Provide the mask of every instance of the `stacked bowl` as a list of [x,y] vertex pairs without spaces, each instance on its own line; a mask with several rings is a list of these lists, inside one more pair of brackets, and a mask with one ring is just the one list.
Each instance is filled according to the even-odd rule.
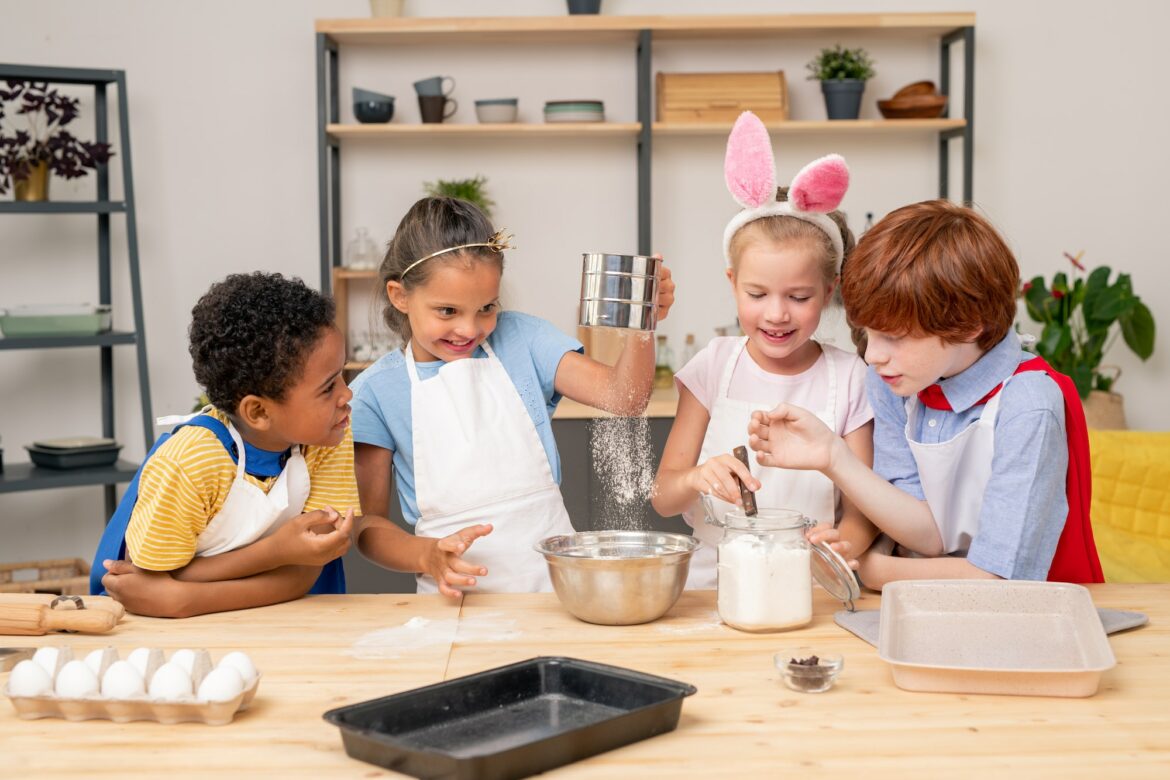
[[569,122],[605,122],[603,101],[594,100],[575,100],[573,101],[546,101],[544,108],[544,118],[546,123]]

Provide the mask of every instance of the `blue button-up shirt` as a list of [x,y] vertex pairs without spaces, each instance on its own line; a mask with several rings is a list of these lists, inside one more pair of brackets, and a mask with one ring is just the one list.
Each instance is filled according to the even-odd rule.
[[[1068,513],[1066,486],[1068,456],[1063,395],[1058,385],[1043,371],[1029,371],[1018,375],[1004,388],[995,427],[992,473],[981,503],[979,528],[965,556],[974,566],[1004,578],[1045,580]],[[976,402],[1013,374],[1019,363],[1034,357],[1022,349],[1016,332],[1012,331],[964,372],[938,383],[954,411],[919,408],[916,430],[908,432],[916,442],[932,444],[950,440],[979,418],[984,408]],[[893,485],[924,501],[917,465],[906,439],[906,399],[895,395],[871,367],[867,375],[867,393],[875,414],[874,443],[874,470]]]

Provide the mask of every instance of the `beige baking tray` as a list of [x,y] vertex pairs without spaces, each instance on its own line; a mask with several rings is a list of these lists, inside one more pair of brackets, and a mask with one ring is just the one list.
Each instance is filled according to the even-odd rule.
[[1101,673],[1117,664],[1089,592],[1081,586],[1061,583],[990,580],[920,580],[891,582],[883,588],[878,643],[879,657],[891,664],[895,684],[905,690],[923,691],[1075,697],[1091,696],[1097,691]]

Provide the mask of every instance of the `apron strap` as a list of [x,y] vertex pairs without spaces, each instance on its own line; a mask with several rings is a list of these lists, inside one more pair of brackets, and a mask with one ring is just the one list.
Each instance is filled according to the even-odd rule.
[[748,337],[744,336],[740,340],[739,344],[734,348],[721,373],[717,389],[716,398],[722,398],[727,396],[735,367],[738,363],[740,357],[745,349],[748,342]]
[[95,595],[105,595],[101,581],[106,571],[101,563],[107,559],[116,560],[125,558],[125,535],[132,513],[137,501],[140,478],[145,465],[158,449],[180,429],[187,426],[203,427],[215,431],[221,442],[227,437],[226,447],[230,453],[230,436],[221,422],[206,414],[200,413],[182,422],[169,432],[163,434],[154,444],[144,458],[138,470],[128,486],[113,514],[107,523],[99,542],[91,568],[90,577],[90,594]]

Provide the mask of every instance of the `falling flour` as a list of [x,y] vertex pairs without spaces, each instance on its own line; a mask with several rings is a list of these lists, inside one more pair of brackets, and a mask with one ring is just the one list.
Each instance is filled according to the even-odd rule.
[[454,618],[434,620],[421,617],[413,617],[401,625],[381,629],[364,634],[343,653],[361,659],[396,658],[407,652],[463,641],[486,642],[506,641],[520,636],[520,632],[515,629],[515,620],[505,619],[498,613],[485,613],[461,619]]
[[637,530],[648,528],[646,503],[651,494],[655,473],[650,436],[649,422],[646,417],[612,417],[591,419],[589,426],[589,435],[593,468],[600,484],[600,511],[595,514],[601,518],[599,530]]

